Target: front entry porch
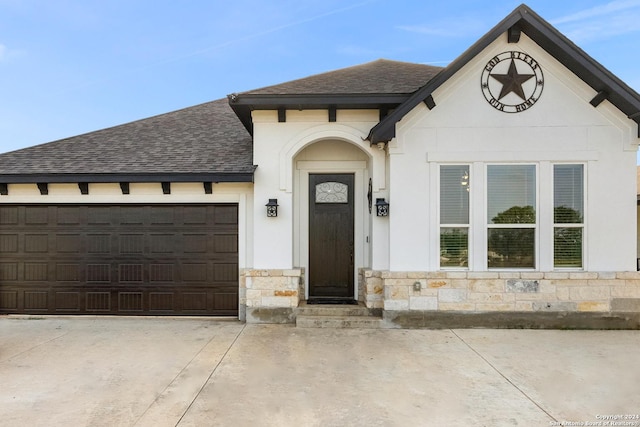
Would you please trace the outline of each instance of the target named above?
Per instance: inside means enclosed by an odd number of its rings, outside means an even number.
[[[400,272],[359,270],[359,305],[308,305],[304,296],[304,268],[286,270],[243,270],[240,276],[240,319],[250,323],[296,323],[302,327],[466,328],[473,327],[505,328],[602,329],[640,329],[640,272],[634,272],[501,272]]]

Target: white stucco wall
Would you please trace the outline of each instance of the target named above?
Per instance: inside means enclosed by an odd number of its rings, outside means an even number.
[[[372,218],[368,212],[366,197],[369,177],[373,179],[373,197],[388,197],[386,190],[386,157],[384,152],[370,145],[365,139],[370,129],[378,120],[378,112],[365,110],[338,110],[336,122],[329,122],[327,110],[287,110],[285,122],[278,122],[277,111],[254,111],[254,164],[258,165],[255,177],[254,191],[255,203],[253,212],[254,234],[254,269],[283,269],[297,267],[306,267],[308,252],[307,246],[308,232],[308,173],[354,173],[356,180],[355,259],[357,268],[372,266],[372,257],[384,269],[388,259],[387,244],[373,245],[373,241],[386,241],[386,219]],[[267,218],[264,206],[270,198],[278,198],[278,218]]]
[[[595,108],[588,103],[597,94],[523,34],[518,44],[508,44],[502,36],[432,94],[437,107],[430,111],[421,103],[398,124],[396,138],[390,143],[390,199],[392,214],[389,219],[390,233],[390,269],[394,271],[430,271],[438,269],[438,166],[442,164],[470,164],[471,182],[470,270],[486,271],[486,231],[485,174],[487,164],[535,164],[537,169],[538,207],[537,270],[549,271],[553,269],[553,225],[551,216],[543,214],[553,210],[552,181],[553,163],[581,163],[585,165],[586,196],[584,269],[592,271],[622,271],[635,270],[636,239],[635,174],[637,131],[636,124],[606,101]],[[538,103],[522,113],[509,114],[496,110],[483,97],[480,84],[483,67],[496,54],[513,50],[523,51],[536,59],[544,71],[544,89]]]

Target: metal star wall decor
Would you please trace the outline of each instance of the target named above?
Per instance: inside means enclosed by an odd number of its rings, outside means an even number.
[[[499,54],[492,58],[486,65],[482,72],[481,83],[482,90],[486,100],[497,110],[508,113],[517,113],[527,110],[537,102],[542,92],[544,80],[541,68],[537,62],[530,55],[517,51],[512,51]]]

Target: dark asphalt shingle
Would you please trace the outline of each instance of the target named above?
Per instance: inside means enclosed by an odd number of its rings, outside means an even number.
[[[406,94],[414,92],[424,85],[443,68],[428,65],[380,59],[367,63],[319,74],[280,84],[249,91],[242,93],[254,95],[284,95],[307,94]]]
[[[253,171],[251,138],[228,104],[227,98],[117,126],[0,155],[0,174],[85,173],[91,174],[126,173],[249,173]]]

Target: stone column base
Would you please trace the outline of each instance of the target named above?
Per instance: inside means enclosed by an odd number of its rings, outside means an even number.
[[[304,284],[304,271],[300,268],[285,270],[280,269],[266,270],[245,269],[240,271],[240,298],[239,319],[250,323],[290,323],[295,322],[294,310],[298,305],[300,300],[305,295],[302,291]]]

